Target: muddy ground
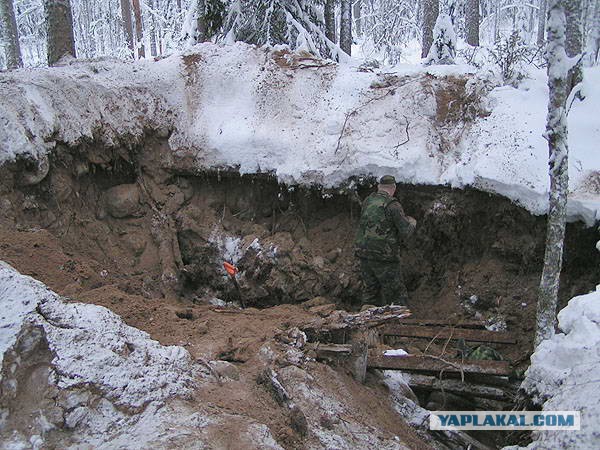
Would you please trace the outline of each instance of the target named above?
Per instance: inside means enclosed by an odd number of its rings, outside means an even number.
[[[282,330],[306,322],[317,314],[301,304],[317,297],[349,310],[359,310],[361,286],[352,244],[360,210],[359,203],[373,188],[373,179],[356,179],[336,190],[282,185],[270,174],[241,175],[230,169],[201,172],[189,168],[196,165],[167,151],[166,138],[148,137],[145,142],[126,149],[109,150],[90,144],[72,148],[61,147],[52,154],[45,169],[24,161],[0,169],[0,259],[74,300],[103,305],[122,316],[128,324],[146,331],[162,343],[186,346],[193,356],[237,362],[248,380],[254,376],[252,362],[262,344]],[[519,345],[498,347],[499,351],[522,369],[526,368],[533,340],[536,292],[543,258],[545,219],[533,216],[506,199],[473,190],[454,190],[446,187],[400,186],[397,194],[407,213],[418,220],[418,229],[403,251],[404,274],[414,317],[457,319],[481,318],[515,336]],[[569,224],[560,297],[562,305],[572,296],[592,290],[600,276],[600,254],[595,250],[596,232],[579,224]],[[265,400],[257,392],[228,387],[228,393],[202,393],[230,408],[251,411],[266,423],[279,424],[276,409],[255,407]],[[384,411],[366,422],[389,423],[390,433],[400,433],[391,420],[391,407],[357,389],[357,397],[364,400],[363,410]],[[222,262],[230,261],[240,269],[239,292],[224,272]],[[288,448],[298,444],[287,426],[273,431]],[[224,312],[214,305],[243,300],[249,309]],[[422,350],[431,343],[416,340],[405,345]],[[381,391],[381,385],[366,388]]]

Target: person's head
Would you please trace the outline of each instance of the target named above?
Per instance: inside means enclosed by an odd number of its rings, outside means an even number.
[[[392,196],[394,196],[396,189],[396,181],[394,177],[394,176],[389,175],[385,175],[379,180],[378,189],[378,191],[382,191],[387,193]]]

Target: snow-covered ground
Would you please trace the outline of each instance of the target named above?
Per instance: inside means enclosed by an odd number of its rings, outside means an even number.
[[[573,298],[569,303],[558,315],[559,327],[562,332],[540,344],[531,358],[532,363],[526,374],[523,386],[536,402],[543,405],[543,411],[581,411],[581,431],[545,431],[534,434],[534,442],[527,448],[534,449],[542,448],[565,449],[590,449],[598,447],[598,423],[600,423],[600,395],[598,370],[600,358],[600,289],[592,293]]]
[[[119,317],[103,307],[66,301],[34,279],[20,274],[7,264],[0,261],[0,382],[2,387],[0,405],[0,447],[7,449],[72,448],[207,448],[208,443],[218,441],[224,423],[236,420],[239,426],[239,440],[248,448],[279,448],[266,426],[242,417],[232,417],[210,408],[187,401],[197,387],[211,379],[205,368],[195,362],[183,347],[161,346],[144,332],[126,325]]]
[[[505,86],[493,89],[487,77],[468,66],[425,67],[418,65],[401,65],[376,73],[359,71],[355,63],[302,68],[316,62],[238,43],[224,46],[204,44],[195,47],[186,55],[175,55],[158,62],[122,63],[110,60],[77,63],[63,68],[23,70],[0,74],[0,164],[20,154],[45,155],[58,143],[74,144],[95,139],[113,146],[141,139],[148,129],[169,137],[170,146],[176,155],[190,157],[198,167],[233,166],[243,172],[274,171],[281,180],[293,183],[316,183],[331,187],[347,182],[349,176],[391,173],[406,183],[443,184],[461,187],[470,185],[507,196],[537,214],[545,213],[547,199],[547,146],[543,136],[548,92],[544,73],[536,72],[517,89]],[[596,175],[600,164],[594,144],[600,140],[600,122],[594,114],[600,100],[600,67],[586,70],[587,100],[574,103],[570,116],[571,180],[570,217],[592,223],[600,210],[599,183]],[[453,88],[456,77],[469,79],[465,91],[446,102],[451,110],[462,101],[472,102],[476,109],[490,108],[491,114],[474,122],[440,123],[440,92]]]

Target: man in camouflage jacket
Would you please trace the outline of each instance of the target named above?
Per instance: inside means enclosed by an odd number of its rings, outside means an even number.
[[[415,230],[416,222],[414,218],[406,216],[400,203],[394,196],[396,189],[396,182],[393,176],[386,175],[380,179],[378,191],[368,196],[362,204],[362,212],[358,231],[355,242],[355,254],[359,259],[364,288],[363,304],[382,306],[388,304],[407,305],[408,297],[400,269],[399,247],[403,239],[409,236]]]

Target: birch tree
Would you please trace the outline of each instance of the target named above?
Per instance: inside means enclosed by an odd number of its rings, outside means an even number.
[[[351,55],[352,45],[352,0],[341,0],[341,7],[340,30],[340,47],[347,55]]]
[[[422,12],[422,50],[421,57],[426,58],[429,53],[433,40],[433,30],[439,14],[439,0],[422,0],[423,9]]]
[[[70,0],[45,0],[45,4],[47,31],[47,53],[48,63],[51,67],[62,59],[66,54],[76,58],[73,24],[73,19]]]
[[[8,69],[15,69],[23,66],[20,47],[19,38],[14,10],[13,0],[0,0],[0,23],[2,27],[0,33],[6,56],[6,64]]]
[[[479,0],[466,0],[465,10],[466,28],[466,40],[469,45],[476,46],[480,46],[479,36],[480,14],[480,7]]]
[[[548,142],[550,187],[546,245],[543,270],[540,284],[537,308],[536,345],[553,336],[556,319],[556,312],[566,224],[566,214],[568,190],[568,145],[567,104],[570,91],[568,76],[573,60],[567,56],[566,23],[565,3],[570,0],[548,0],[547,41],[547,48],[546,52],[549,94],[548,112],[545,137]]]

